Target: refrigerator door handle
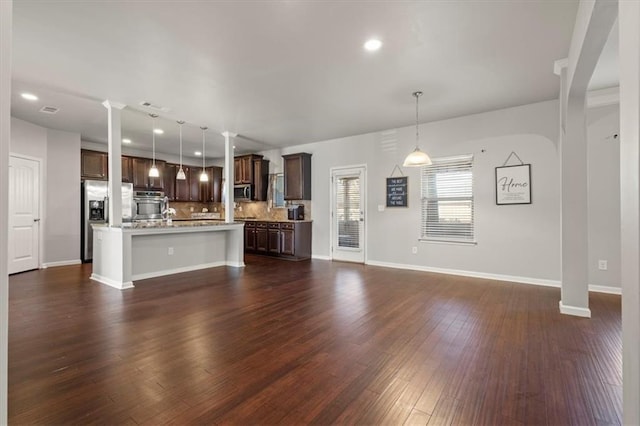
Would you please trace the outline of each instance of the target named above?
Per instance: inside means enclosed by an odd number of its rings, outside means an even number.
[[[109,221],[109,197],[105,195],[103,204],[104,208],[104,219],[105,223],[108,223]]]

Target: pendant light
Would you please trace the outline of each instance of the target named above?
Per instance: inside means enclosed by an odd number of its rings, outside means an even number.
[[[159,171],[156,166],[155,161],[155,119],[159,116],[156,114],[149,114],[149,115],[152,119],[152,130],[153,162],[151,167],[149,170],[148,176],[151,177],[159,177]]]
[[[416,145],[415,150],[408,155],[405,159],[403,165],[405,167],[417,167],[424,166],[432,164],[430,157],[424,152],[420,150],[419,145],[419,134],[418,111],[418,103],[419,97],[423,94],[421,91],[417,91],[412,94],[416,100]]]
[[[186,180],[186,176],[182,166],[182,127],[185,122],[185,121],[180,120],[176,122],[179,124],[180,151],[180,162],[179,169],[176,175],[176,180]]]
[[[208,175],[206,174],[205,167],[205,132],[208,128],[204,125],[202,128],[201,126],[203,139],[202,160],[202,171],[200,175],[200,182],[208,182]]]

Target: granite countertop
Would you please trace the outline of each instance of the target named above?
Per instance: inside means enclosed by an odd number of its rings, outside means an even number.
[[[191,227],[217,226],[232,225],[240,225],[242,222],[235,222],[229,223],[219,220],[183,220],[177,221],[174,219],[170,225],[165,221],[153,221],[135,222],[123,224],[121,228],[132,229],[159,228],[168,228]]]
[[[300,220],[278,219],[268,219],[248,218],[236,218],[233,220],[240,222],[260,222],[281,223],[285,223],[292,222],[290,223],[303,222],[312,222],[312,220],[311,219],[305,220]]]

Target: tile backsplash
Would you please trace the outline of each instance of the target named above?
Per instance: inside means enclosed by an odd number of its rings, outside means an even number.
[[[234,218],[238,219],[247,218],[252,218],[270,220],[287,220],[287,207],[268,208],[267,202],[242,202],[236,204],[234,211]],[[169,202],[171,208],[176,208],[176,218],[181,219],[186,219],[191,218],[191,213],[201,213],[206,208],[210,213],[219,212],[222,218],[224,218],[224,204],[220,203],[181,202]],[[297,204],[304,204],[305,219],[311,220],[311,201],[306,201]]]

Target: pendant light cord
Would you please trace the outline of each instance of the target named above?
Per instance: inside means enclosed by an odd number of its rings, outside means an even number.
[[[202,131],[203,141],[202,162],[202,173],[205,173],[205,132],[207,129],[207,127],[201,127]]]
[[[419,98],[422,94],[422,92],[418,91],[413,93],[413,95],[416,99],[416,149],[420,148],[419,147]]]
[[[182,127],[184,123],[183,121],[179,121],[179,128],[180,146],[180,171],[182,168]]]
[[[153,167],[155,167],[155,120],[157,116],[156,114],[150,114],[150,115],[152,119],[152,147],[153,163]]]

